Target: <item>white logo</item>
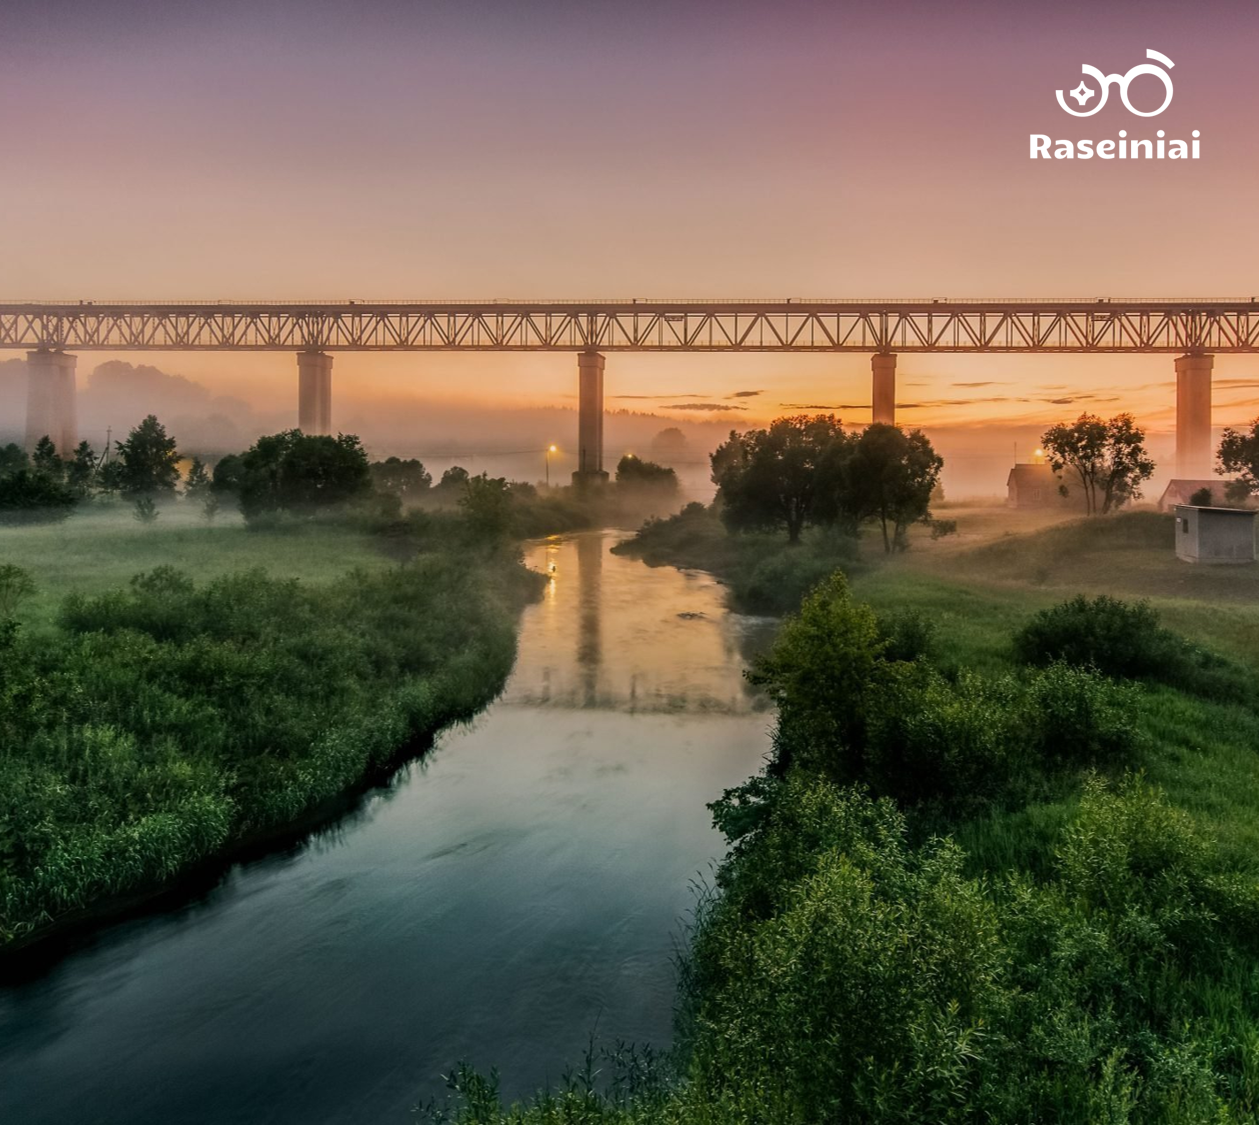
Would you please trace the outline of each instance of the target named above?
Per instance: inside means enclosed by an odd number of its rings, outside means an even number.
[[[1076,117],[1089,117],[1100,111],[1106,103],[1111,85],[1119,85],[1123,103],[1132,114],[1143,117],[1152,117],[1163,113],[1171,103],[1173,95],[1172,81],[1168,73],[1159,67],[1147,62],[1133,67],[1124,75],[1113,74],[1105,75],[1098,69],[1088,64],[1082,65],[1082,73],[1094,79],[1100,86],[1100,99],[1095,106],[1082,112],[1071,108],[1067,103],[1062,90],[1056,91],[1058,103],[1064,111]],[[1162,81],[1165,89],[1165,96],[1161,106],[1147,113],[1137,109],[1129,102],[1128,87],[1133,79],[1145,74],[1153,75]],[[1087,85],[1083,78],[1078,87],[1068,94],[1082,107],[1098,93]],[[1146,57],[1162,63],[1170,70],[1175,65],[1171,59],[1153,50],[1147,49]]]

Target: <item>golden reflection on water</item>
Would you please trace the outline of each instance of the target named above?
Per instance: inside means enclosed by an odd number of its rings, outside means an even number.
[[[709,575],[666,568],[649,569],[637,560],[610,553],[624,532],[586,532],[534,542],[526,548],[526,563],[549,577],[541,603],[527,609],[516,667],[504,697],[511,703],[638,712],[744,713],[765,709],[764,699],[747,685],[741,672],[772,633],[772,621],[725,613],[723,587]]]

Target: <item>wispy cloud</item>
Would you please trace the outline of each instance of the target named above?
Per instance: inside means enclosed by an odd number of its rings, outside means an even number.
[[[708,412],[724,412],[734,410],[744,411],[748,408],[741,406],[735,406],[723,403],[700,402],[698,403],[686,403],[664,404],[660,409],[671,410]]]
[[[726,397],[727,399],[748,398],[755,397],[763,394],[763,390],[744,390],[734,392]]]

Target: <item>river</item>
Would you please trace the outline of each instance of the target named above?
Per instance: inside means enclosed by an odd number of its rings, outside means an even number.
[[[446,732],[430,753],[366,796],[350,814],[283,851],[234,865],[210,886],[100,931],[0,991],[0,1122],[17,1125],[92,1121],[94,1125],[406,1123],[416,1103],[446,1096],[441,1076],[458,1060],[499,1070],[506,1095],[526,1094],[580,1063],[590,1039],[669,1045],[675,989],[674,955],[694,900],[694,881],[708,876],[723,847],[703,805],[756,770],[768,746],[769,714],[741,677],[742,668],[772,626],[725,611],[721,587],[707,575],[658,569],[610,553],[616,533],[586,533],[528,544],[528,563],[551,576],[544,597],[522,615],[517,664],[502,696],[470,726]]]

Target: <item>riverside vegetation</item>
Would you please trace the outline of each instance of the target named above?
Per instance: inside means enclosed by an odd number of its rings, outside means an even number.
[[[966,543],[967,513],[959,513],[959,535],[878,565],[870,561],[815,584],[752,674],[779,706],[767,769],[710,806],[731,850],[699,903],[683,961],[675,1049],[667,1059],[623,1049],[591,1054],[586,1066],[527,1103],[502,1107],[493,1077],[457,1067],[450,1101],[430,1114],[463,1125],[486,1123],[774,1123],[947,1121],[1240,1122],[1259,1119],[1259,744],[1259,620],[1252,574],[1187,572],[1171,555],[1171,518],[1143,512],[1064,522],[1044,530]],[[656,562],[693,566],[716,557],[739,584],[755,565],[744,544],[721,544],[713,514],[697,510],[643,530],[636,547]],[[806,537],[784,557],[824,556]]]
[[[221,487],[213,509],[196,512],[210,498],[210,475],[194,461],[183,499],[176,499],[178,453],[156,419],[147,419],[120,445],[114,480],[100,480],[100,466],[88,453],[66,467],[50,448],[33,464],[9,450],[19,526],[7,531],[0,586],[0,948],[14,948],[61,925],[106,911],[246,842],[286,828],[421,747],[437,729],[473,715],[501,689],[515,656],[515,617],[544,581],[524,568],[512,539],[512,505],[503,524],[486,518],[485,499],[470,487],[450,509],[403,516],[395,497],[372,489],[366,456],[355,439],[278,435],[255,446],[246,524],[218,510],[240,491]],[[28,503],[33,483],[59,500],[52,513]],[[147,501],[145,519],[130,519],[129,502]],[[70,483],[74,463],[93,468]]]

